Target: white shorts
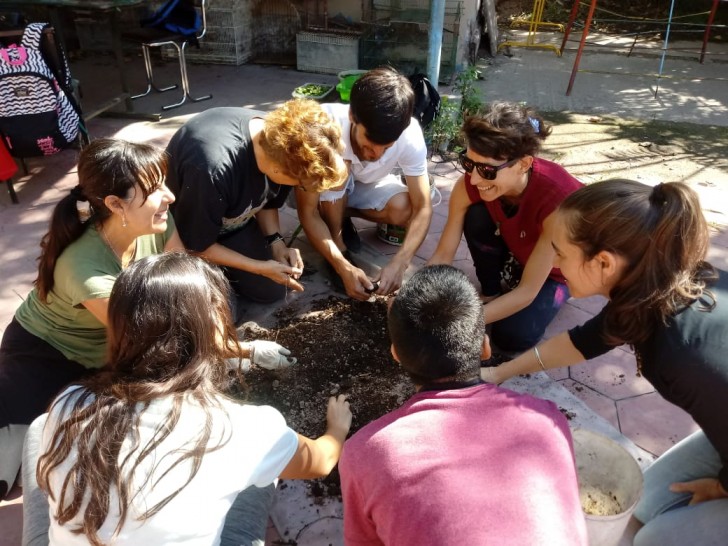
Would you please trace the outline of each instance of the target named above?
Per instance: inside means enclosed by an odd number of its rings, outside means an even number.
[[[320,194],[320,201],[325,202],[334,202],[348,195],[348,201],[347,206],[355,209],[372,210],[382,211],[391,198],[399,193],[408,192],[407,186],[398,175],[390,174],[383,178],[373,183],[363,183],[358,181],[354,181],[353,176],[350,176],[344,189],[332,191],[327,191]]]

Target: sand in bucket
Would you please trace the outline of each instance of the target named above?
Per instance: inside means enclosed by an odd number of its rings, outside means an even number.
[[[632,513],[642,493],[643,477],[639,466],[632,456],[619,444],[606,436],[584,429],[578,429],[572,432],[579,483],[580,498],[586,521],[590,546],[613,546],[617,545],[626,528]]]

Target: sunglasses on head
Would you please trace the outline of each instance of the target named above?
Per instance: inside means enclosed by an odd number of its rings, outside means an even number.
[[[509,167],[518,161],[518,158],[507,161],[497,166],[490,165],[485,163],[479,163],[474,161],[466,156],[466,151],[462,151],[459,156],[459,163],[466,173],[472,173],[473,169],[477,169],[479,176],[486,180],[494,180],[497,176],[499,170]]]

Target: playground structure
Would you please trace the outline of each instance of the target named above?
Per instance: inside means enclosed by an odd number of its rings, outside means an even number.
[[[566,93],[568,97],[572,90],[576,76],[579,71],[579,66],[597,5],[597,0],[590,0],[585,22]],[[655,97],[659,90],[659,81],[663,73],[665,58],[667,53],[671,29],[675,23],[673,19],[675,0],[670,0],[669,14],[666,23],[665,37],[660,59],[659,69],[657,75],[657,83],[655,87]],[[702,65],[704,61],[708,42],[715,17],[720,2],[726,0],[713,0],[712,5],[704,31],[699,61]],[[564,50],[577,16],[580,6],[585,3],[579,0],[575,0],[566,27],[560,50]],[[634,48],[639,34],[636,34],[630,53]],[[632,20],[644,22],[649,20],[642,18]]]

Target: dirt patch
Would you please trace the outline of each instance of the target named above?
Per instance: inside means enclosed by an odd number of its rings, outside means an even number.
[[[251,403],[272,405],[283,414],[288,425],[299,433],[315,438],[325,432],[325,411],[328,398],[333,395],[347,394],[353,413],[352,432],[398,407],[414,393],[414,388],[391,357],[386,318],[386,298],[377,298],[371,302],[360,302],[331,296],[312,302],[310,311],[303,313],[292,307],[281,309],[276,316],[278,323],[275,328],[266,329],[246,324],[245,339],[271,339],[288,348],[299,360],[296,365],[285,370],[273,372],[258,368],[251,369],[245,376],[249,387],[248,399]],[[340,496],[339,473],[335,470],[328,478],[312,481],[311,491],[314,496]]]

